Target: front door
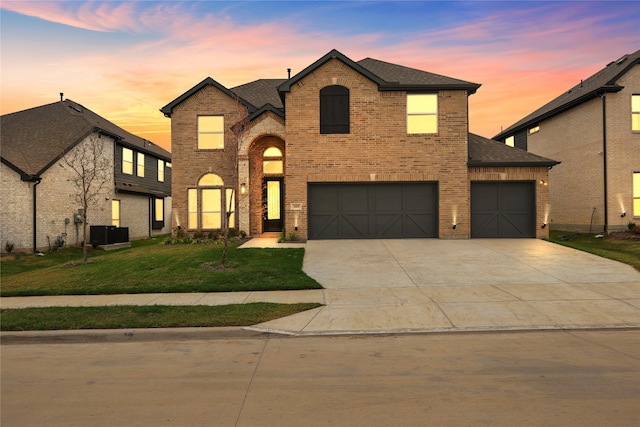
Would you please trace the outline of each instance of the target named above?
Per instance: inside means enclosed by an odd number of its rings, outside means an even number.
[[[262,206],[263,232],[281,232],[283,228],[283,206],[284,208],[282,193],[283,195],[283,177],[277,178],[264,178],[263,183]]]

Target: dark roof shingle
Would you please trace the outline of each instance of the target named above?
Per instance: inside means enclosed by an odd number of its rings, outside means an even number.
[[[617,80],[635,65],[640,64],[640,49],[632,54],[625,55],[616,61],[610,63],[604,68],[533,112],[507,128],[503,131],[494,137],[494,139],[501,139],[536,124],[538,122],[553,116],[600,95],[605,92],[617,92],[623,88],[617,84]]]
[[[469,132],[469,154],[468,165],[471,166],[489,167],[494,166],[516,166],[520,167],[535,166],[542,166],[551,167],[559,164],[559,162],[516,148],[508,146],[498,141],[488,139]]]
[[[91,133],[96,131],[108,134],[119,140],[119,143],[156,156],[167,161],[171,161],[171,153],[149,141],[128,132],[83,106],[68,99],[65,100],[1,116],[0,121],[2,140],[2,160],[20,172],[32,177],[37,177],[61,157],[62,152],[70,149]]]

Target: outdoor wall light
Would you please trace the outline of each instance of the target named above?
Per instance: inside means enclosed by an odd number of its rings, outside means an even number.
[[[547,226],[546,222],[545,224],[544,222],[541,227],[543,229]]]
[[[539,183],[540,185],[547,186],[548,184],[546,181],[542,180],[540,180]]]
[[[455,230],[457,226],[457,224],[453,224],[452,227],[453,230]]]
[[[242,195],[246,194],[246,185],[245,183],[241,183],[240,188],[240,192]]]
[[[626,217],[626,212],[623,212],[621,215],[622,219],[624,217]]]

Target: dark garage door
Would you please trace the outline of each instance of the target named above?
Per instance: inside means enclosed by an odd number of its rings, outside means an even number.
[[[437,185],[433,183],[319,183],[308,185],[309,217],[309,239],[408,238],[418,238],[437,237]]]
[[[535,203],[534,184],[527,182],[477,182],[471,184],[471,238],[526,238],[535,237]]]

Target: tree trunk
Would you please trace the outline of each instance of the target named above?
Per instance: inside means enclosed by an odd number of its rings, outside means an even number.
[[[83,220],[83,240],[81,244],[82,244],[83,248],[83,262],[86,263],[88,258],[87,243],[87,221],[86,208],[84,209]]]

